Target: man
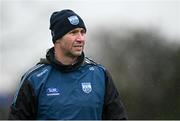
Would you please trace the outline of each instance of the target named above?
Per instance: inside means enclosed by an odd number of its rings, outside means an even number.
[[[24,74],[21,80],[20,86],[15,96],[12,104],[10,110],[9,119],[44,119],[75,120],[87,120],[116,119],[127,119],[125,110],[119,96],[118,92],[113,83],[112,79],[110,75],[104,67],[85,57],[83,50],[85,44],[86,28],[84,23],[80,16],[71,10],[64,10],[55,12],[51,15],[50,22],[50,28],[54,45],[51,49],[47,52],[46,59],[42,59],[37,65]]]

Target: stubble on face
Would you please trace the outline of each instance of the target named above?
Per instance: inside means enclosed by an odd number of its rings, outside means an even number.
[[[71,50],[72,55],[76,56],[76,57],[81,55],[84,49],[84,43],[73,42]]]
[[[57,45],[59,49],[58,48],[59,53],[62,53],[62,55],[68,57],[73,58],[77,57],[81,55],[84,49],[84,44],[86,43],[83,42],[79,43],[75,41],[70,43],[67,42],[67,40],[63,39],[59,40],[57,42],[58,45]]]
[[[84,48],[85,42],[85,35],[86,33],[84,29],[82,28],[77,28],[69,32],[60,39],[56,41],[55,47],[56,47],[57,52],[59,56],[59,57],[72,58],[72,59],[76,58],[82,54]]]

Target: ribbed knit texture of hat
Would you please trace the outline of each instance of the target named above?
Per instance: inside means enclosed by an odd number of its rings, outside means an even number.
[[[68,9],[64,9],[66,10],[57,11],[53,12],[50,18],[50,27],[49,29],[51,30],[52,40],[54,44],[59,38],[61,38],[70,31],[76,28],[84,28],[86,32],[86,27],[81,17],[73,11]]]

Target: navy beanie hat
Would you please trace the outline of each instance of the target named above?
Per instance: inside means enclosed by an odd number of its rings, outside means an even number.
[[[71,10],[67,9],[65,9],[65,10],[53,12],[50,18],[50,28],[49,28],[51,31],[52,39],[53,43],[55,43],[57,39],[61,38],[62,37],[67,33],[72,30],[76,28],[84,28],[86,32],[86,28],[84,23],[81,17]]]

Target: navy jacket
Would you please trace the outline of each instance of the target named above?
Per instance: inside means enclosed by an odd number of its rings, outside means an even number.
[[[69,119],[78,120],[88,120],[113,119],[127,119],[126,113],[117,90],[114,85],[111,77],[104,67],[87,58],[84,58],[84,54],[78,57],[78,61],[75,65],[66,66],[58,62],[54,57],[53,50],[55,49],[51,48],[47,54],[47,59],[43,60],[34,67],[25,73],[22,78],[17,92],[15,96],[12,104],[10,108],[9,119],[48,119],[71,120]]]

